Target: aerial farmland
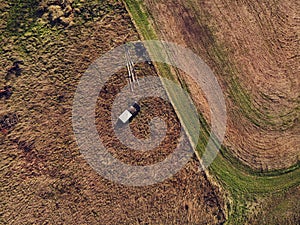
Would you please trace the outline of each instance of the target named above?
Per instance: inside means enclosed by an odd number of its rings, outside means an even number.
[[[103,0],[13,0],[0,2],[0,211],[0,224],[212,224],[300,224],[300,97],[300,64],[299,57],[300,3],[290,0],[271,1],[187,0]]]

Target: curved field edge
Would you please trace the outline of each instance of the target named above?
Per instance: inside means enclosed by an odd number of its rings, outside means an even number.
[[[223,147],[218,155],[210,167],[209,171],[226,190],[230,191],[233,204],[227,208],[231,211],[228,222],[237,222],[242,220],[242,216],[246,209],[246,202],[252,199],[250,196],[264,196],[265,194],[284,191],[292,187],[299,185],[300,181],[300,163],[294,165],[290,168],[265,172],[257,171],[243,164],[231,154],[229,150]],[[154,28],[151,23],[151,15],[144,9],[142,1],[136,0],[123,0],[124,3],[138,31],[143,39],[148,40],[154,40],[158,38]],[[199,157],[203,152],[205,148],[204,147],[209,135],[209,131],[205,125],[206,129],[202,129],[200,139],[203,142],[197,145],[196,154]],[[175,78],[168,66],[160,64],[156,64],[157,68],[160,75],[175,80]],[[177,113],[182,110],[176,110],[181,107],[175,97],[171,94],[172,90],[166,89]],[[182,121],[186,131],[188,134],[192,128],[187,121]],[[216,50],[218,54],[222,54],[222,50],[217,45],[215,50]],[[199,116],[201,124],[206,124],[201,114]],[[232,90],[234,95],[236,91],[241,95],[243,90]],[[249,98],[248,103],[251,105]],[[182,118],[180,114],[178,118]],[[251,118],[250,114],[246,113]],[[223,54],[221,58],[225,57]]]

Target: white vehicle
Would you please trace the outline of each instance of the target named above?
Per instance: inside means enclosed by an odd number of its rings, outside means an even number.
[[[121,120],[124,124],[128,122],[138,114],[140,110],[140,107],[137,102],[133,102],[135,103],[127,109],[119,116],[119,120]]]

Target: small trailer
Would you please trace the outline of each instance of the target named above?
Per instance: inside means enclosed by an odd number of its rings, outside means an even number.
[[[132,105],[127,109],[119,116],[119,120],[123,122],[124,124],[128,122],[136,116],[140,111],[140,107],[138,103],[136,102],[134,102],[133,105]]]

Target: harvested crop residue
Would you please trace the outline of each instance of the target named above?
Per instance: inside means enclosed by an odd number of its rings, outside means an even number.
[[[164,1],[147,0],[145,3],[148,10],[154,19],[154,23],[162,39],[175,42],[192,49],[204,59],[214,71],[227,97],[228,119],[228,125],[225,145],[241,161],[259,171],[264,171],[289,167],[298,162],[300,157],[300,147],[299,98],[300,85],[299,80],[299,3],[295,1],[239,1],[235,2],[222,0],[210,1],[174,1],[170,0]],[[205,116],[209,119],[207,104],[203,95],[192,81],[185,77],[194,99]]]

